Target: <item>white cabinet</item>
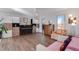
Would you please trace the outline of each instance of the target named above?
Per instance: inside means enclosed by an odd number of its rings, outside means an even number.
[[[7,33],[3,32],[2,34],[2,38],[5,38],[12,37],[12,30],[8,30]]]
[[[12,17],[12,23],[20,23],[20,18],[18,17]]]

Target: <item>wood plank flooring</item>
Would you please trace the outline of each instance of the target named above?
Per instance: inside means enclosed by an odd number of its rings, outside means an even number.
[[[12,38],[2,39],[0,42],[0,51],[35,51],[36,47],[36,45],[41,44],[42,44],[47,47],[48,46],[54,42],[56,41],[52,39],[49,38],[51,37],[45,36],[42,34],[38,33],[36,34],[32,34],[21,36],[14,37]]]

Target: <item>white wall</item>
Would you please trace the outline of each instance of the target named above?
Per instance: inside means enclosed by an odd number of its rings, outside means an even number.
[[[53,12],[51,17],[50,13],[48,17],[47,15],[45,19],[44,20],[44,21],[47,20],[51,20],[52,22],[50,23],[55,24],[55,30],[57,30],[57,21],[56,16],[60,15],[64,15],[65,17],[65,24],[64,22],[65,27],[68,31],[68,35],[70,33],[73,35],[79,36],[79,29],[78,31],[79,27],[79,9],[65,9],[67,10],[59,11],[54,13]],[[71,14],[74,16],[76,16],[77,20],[77,25],[73,26],[69,24],[68,23],[68,15]],[[41,20],[40,23],[41,21],[40,25],[40,29],[39,29],[42,33],[42,28],[41,30],[42,25],[41,25],[43,21],[41,18]],[[41,17],[42,17],[42,16],[41,15]]]
[[[79,9],[69,9],[61,11],[60,11],[53,14],[53,17],[50,18],[52,18],[51,21],[52,19],[55,24],[55,29],[56,31],[57,23],[56,16],[59,15],[65,15],[65,24],[64,22],[65,27],[68,31],[68,33],[71,33],[73,35],[79,36],[79,29],[78,31],[79,27]],[[77,20],[77,24],[74,26],[73,26],[69,24],[68,23],[68,15],[71,14],[74,16],[76,16]]]

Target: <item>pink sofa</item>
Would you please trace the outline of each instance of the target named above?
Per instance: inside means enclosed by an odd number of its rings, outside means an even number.
[[[65,51],[79,51],[79,38],[77,37],[72,37],[72,40],[71,41],[66,48]],[[48,47],[44,47],[43,50],[43,51],[47,50],[45,51],[60,51],[60,48],[63,43],[64,42],[57,41],[55,42],[49,46]],[[41,47],[38,48],[41,48],[40,52],[41,50],[42,52],[42,48]]]
[[[72,37],[72,39],[70,43],[68,45],[66,49],[70,49],[74,51],[79,51],[79,38],[77,37]]]
[[[71,41],[66,48],[65,51],[79,51],[79,37],[72,37],[72,40]],[[51,51],[60,51],[60,48],[63,43],[64,42],[57,41],[46,48]]]
[[[63,43],[63,42],[56,41],[56,42],[47,47],[48,50],[53,51],[60,51],[60,48]]]
[[[60,51],[60,48],[63,43],[64,42],[55,41],[57,42],[55,42],[49,46],[47,47],[43,46],[42,44],[38,44],[36,47],[36,51]]]

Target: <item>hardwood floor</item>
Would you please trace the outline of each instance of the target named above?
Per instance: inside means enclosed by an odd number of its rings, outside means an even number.
[[[56,41],[52,39],[49,38],[51,37],[45,36],[44,35],[39,33],[40,34],[32,34],[21,36],[11,38],[3,39],[0,41],[0,51],[35,51],[36,45],[40,44],[38,43],[42,44],[47,47],[48,46],[54,42]]]

